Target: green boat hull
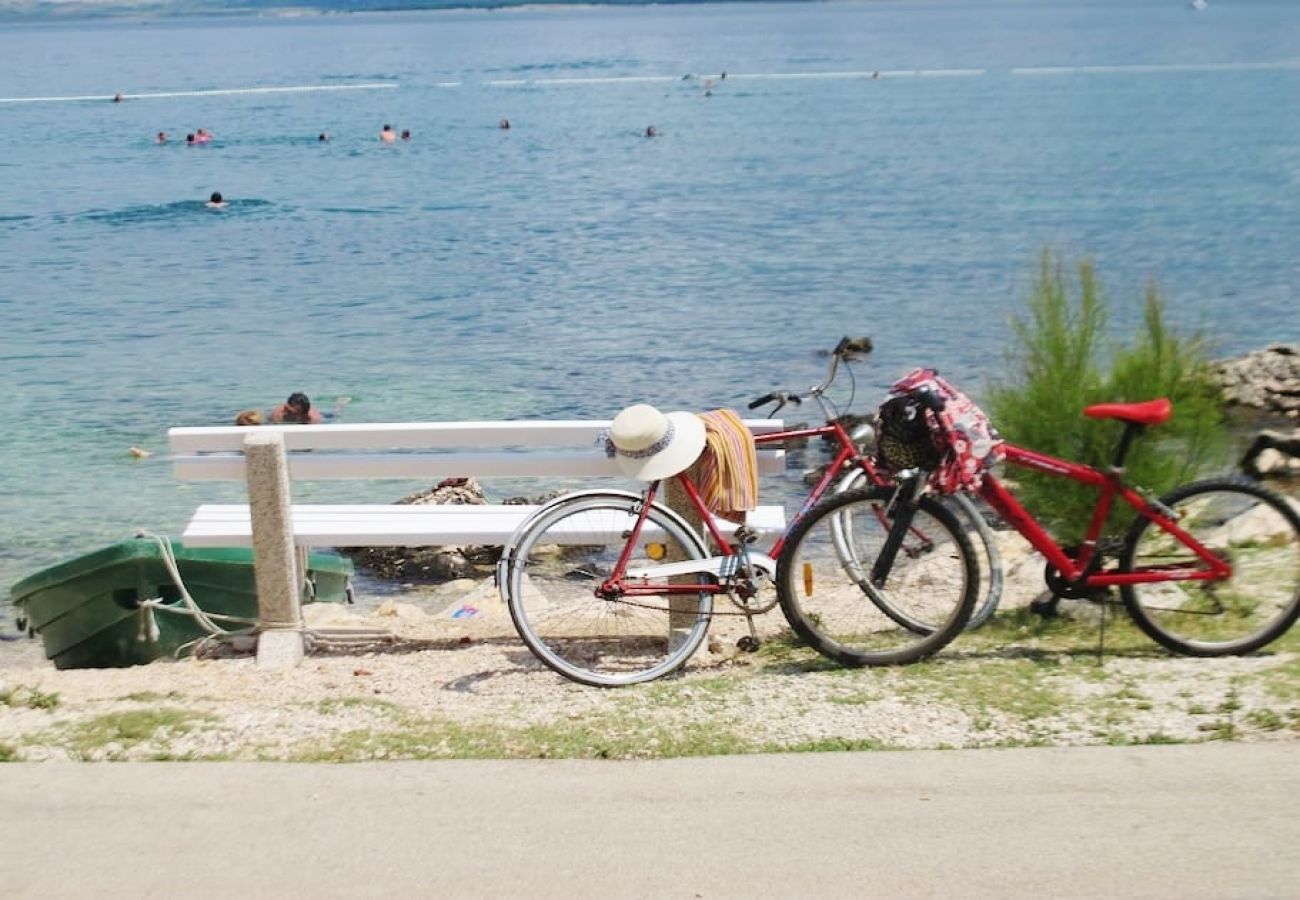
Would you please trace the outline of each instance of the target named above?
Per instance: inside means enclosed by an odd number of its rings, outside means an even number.
[[[42,637],[46,656],[58,669],[119,667],[143,664],[168,655],[208,634],[191,615],[168,610],[186,610],[180,591],[167,568],[159,544],[148,538],[125,541],[37,573],[12,587],[10,597],[17,618]],[[187,548],[173,541],[171,545],[182,580],[198,606],[205,612],[256,620],[257,600],[251,548]],[[314,602],[346,602],[353,568],[350,560],[333,554],[311,553],[308,562],[308,579],[314,587]],[[152,612],[158,633],[153,639],[139,601],[161,597],[168,607]],[[225,628],[237,629],[243,625],[218,622]]]

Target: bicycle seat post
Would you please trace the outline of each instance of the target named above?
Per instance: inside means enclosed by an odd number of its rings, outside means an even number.
[[[1119,441],[1111,467],[1111,473],[1118,476],[1123,475],[1124,471],[1125,460],[1133,442],[1141,433],[1144,429],[1145,425],[1135,422],[1126,422],[1124,431]]]

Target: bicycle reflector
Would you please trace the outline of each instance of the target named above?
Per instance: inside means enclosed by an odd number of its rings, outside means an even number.
[[[657,542],[650,542],[645,545],[645,552],[648,558],[654,561],[662,561],[667,555],[667,548],[665,544]]]
[[[803,584],[805,596],[812,597],[813,589],[813,568],[810,562],[805,561],[802,566]]]

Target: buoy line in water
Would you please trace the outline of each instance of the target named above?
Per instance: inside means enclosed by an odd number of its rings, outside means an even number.
[[[128,100],[189,97],[278,94],[285,93],[330,92],[341,91],[395,89],[400,85],[394,82],[339,85],[311,85],[215,89],[184,91],[125,93],[118,95],[92,95],[0,98],[0,103],[74,102],[116,100]]]
[[[1017,76],[1084,74],[1124,74],[1267,71],[1300,69],[1300,58],[1277,61],[1253,63],[1151,64],[1045,67],[1017,67],[1006,69],[968,68],[938,69],[897,69],[760,73],[728,72],[726,76],[709,74],[565,77],[526,79],[496,79],[485,82],[488,86],[503,87],[554,85],[570,86],[613,84],[662,83],[686,81],[830,80],[852,80],[915,77],[976,77],[1001,73]]]
[[[483,83],[490,87],[551,86],[580,86],[614,84],[649,84],[687,81],[834,80],[889,79],[916,77],[977,77],[1004,72],[1013,76],[1049,76],[1105,74],[1167,74],[1209,72],[1281,71],[1300,69],[1300,59],[1253,63],[1145,64],[1078,66],[1015,67],[1003,71],[984,68],[859,70],[815,72],[733,73],[725,75],[643,75],[539,78],[535,79],[492,79]],[[395,89],[401,86],[396,81],[348,85],[314,85],[149,92],[120,94],[122,100],[193,97]],[[77,95],[71,96],[19,97],[0,97],[0,104],[52,102],[79,102],[113,100],[112,95]],[[436,88],[458,88],[464,86],[464,81],[443,81],[432,83]]]

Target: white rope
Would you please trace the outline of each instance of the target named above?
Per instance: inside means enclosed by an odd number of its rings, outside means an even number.
[[[156,622],[152,620],[155,609],[191,616],[211,636],[216,637],[249,632],[258,626],[258,621],[214,613],[210,614],[201,609],[188,590],[184,583],[174,556],[170,541],[163,537],[153,533],[142,531],[137,536],[155,541],[158,545],[163,563],[180,593],[180,598],[184,604],[184,609],[168,605],[160,598],[140,601],[141,615],[150,621],[148,631],[156,641],[158,631]],[[226,629],[217,624],[215,619],[246,624],[254,627],[242,629]],[[143,621],[141,628],[142,635],[146,627]]]
[[[213,641],[228,643],[236,639],[255,636],[262,628],[260,620],[207,612],[200,608],[185,586],[169,540],[154,533],[139,531],[136,536],[156,541],[163,562],[179,591],[184,607],[177,607],[160,597],[141,600],[139,606],[141,613],[139,640],[158,641],[159,631],[154,613],[160,611],[192,617],[208,634],[178,647],[174,655],[178,658],[188,649],[195,648],[196,652]],[[303,629],[303,635],[309,646],[350,646],[377,644],[393,640],[397,636],[391,630],[377,627],[342,625]],[[237,629],[226,629],[217,624],[217,620],[250,626]]]

